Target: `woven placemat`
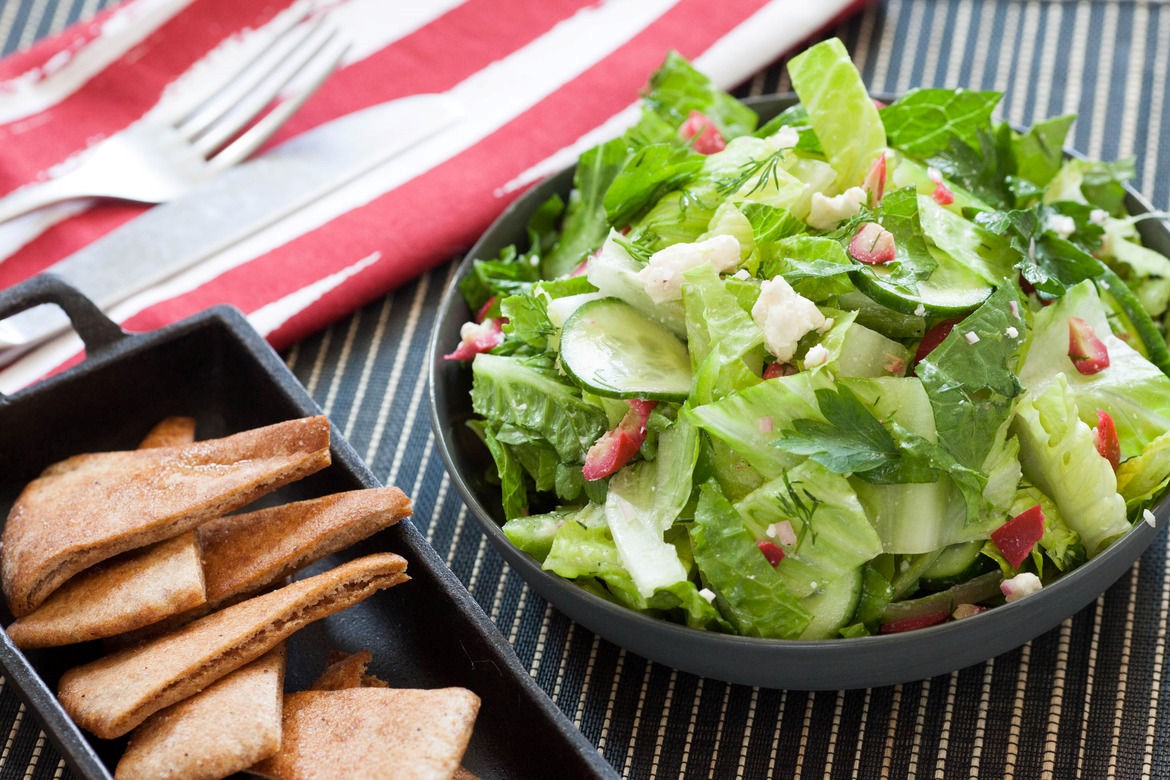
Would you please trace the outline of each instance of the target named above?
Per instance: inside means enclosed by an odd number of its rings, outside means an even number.
[[[291,349],[286,361],[381,480],[404,488],[415,499],[415,522],[507,637],[535,679],[622,775],[635,778],[1169,777],[1170,768],[1164,615],[1170,602],[1165,528],[1134,569],[1087,609],[1032,642],[987,663],[919,682],[868,690],[814,693],[749,688],[686,675],[627,653],[568,620],[509,571],[469,517],[436,454],[426,412],[426,345],[438,301],[456,267],[452,262]],[[874,91],[897,92],[913,87],[957,84],[1006,92],[1000,115],[1022,126],[1049,115],[1076,112],[1075,146],[1090,155],[1108,159],[1136,155],[1139,187],[1161,210],[1170,206],[1170,109],[1166,99],[1170,49],[1170,2],[1016,2],[1009,0],[895,0],[873,6],[837,28]],[[69,776],[56,753],[11,691],[0,689],[0,778]],[[108,3],[9,0],[0,5],[0,37],[6,53]],[[764,94],[789,88],[779,64],[739,88],[740,95]]]

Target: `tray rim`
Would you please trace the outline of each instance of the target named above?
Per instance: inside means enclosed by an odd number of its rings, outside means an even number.
[[[266,340],[251,325],[239,308],[222,303],[155,330],[109,336],[108,321],[101,314],[98,327],[106,329],[106,337],[81,363],[20,390],[0,396],[0,408],[11,414],[30,399],[47,394],[87,373],[115,365],[132,353],[153,349],[202,329],[221,328],[249,360],[254,361],[291,406],[306,417],[325,413]],[[427,568],[441,588],[441,596],[451,600],[493,652],[517,688],[517,695],[525,695],[574,748],[582,765],[591,768],[595,777],[617,777],[615,770],[530,675],[507,640],[410,519],[397,524],[401,544],[409,553],[412,566]],[[112,779],[113,775],[94,749],[90,738],[72,721],[26,655],[0,629],[0,669],[74,771],[87,778]],[[382,485],[335,425],[331,428],[332,465],[366,488]],[[47,284],[53,303],[56,296],[79,296],[83,304],[93,304],[74,288],[46,273],[1,292],[4,302],[42,293]],[[83,338],[88,336],[92,322],[72,322]]]

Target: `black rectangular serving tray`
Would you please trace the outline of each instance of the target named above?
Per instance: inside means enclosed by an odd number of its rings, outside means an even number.
[[[77,453],[134,448],[151,426],[170,414],[196,417],[198,438],[212,438],[288,419],[320,414],[320,409],[276,354],[233,307],[217,307],[170,326],[143,334],[126,334],[75,289],[46,274],[0,293],[0,319],[39,304],[56,304],[66,311],[87,348],[84,362],[24,390],[0,398],[0,520],[5,519],[21,488],[50,464]],[[379,593],[363,603],[302,630],[289,639],[288,690],[304,689],[320,672],[330,650],[369,650],[374,654],[370,670],[397,687],[463,686],[481,696],[482,706],[463,765],[482,778],[616,777],[616,773],[531,678],[503,637],[411,522],[406,521],[305,570],[307,574],[364,554],[389,550],[408,558],[411,582]],[[111,778],[125,740],[103,741],[76,728],[53,695],[63,671],[101,656],[100,642],[23,653],[0,631],[0,667],[76,773],[85,778]],[[332,433],[332,466],[277,492],[266,503],[286,502],[380,484],[335,428]],[[8,625],[13,615],[2,605],[0,623]],[[430,511],[427,506],[414,506],[415,513]]]

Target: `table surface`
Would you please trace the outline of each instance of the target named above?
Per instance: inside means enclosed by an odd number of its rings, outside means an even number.
[[[537,682],[623,776],[640,778],[709,777],[1170,777],[1170,678],[1164,646],[1170,590],[1165,527],[1134,569],[1088,608],[1018,650],[952,674],[890,687],[832,693],[756,689],[690,676],[628,653],[575,624],[526,587],[486,542],[449,483],[429,429],[425,397],[426,344],[439,298],[456,267],[454,260],[293,347],[285,354],[288,364],[381,481],[400,486],[415,498],[415,522],[511,643]],[[827,32],[844,39],[873,91],[898,92],[917,86],[961,85],[1006,92],[999,115],[1022,126],[1054,114],[1076,113],[1075,146],[1094,158],[1137,157],[1137,186],[1161,211],[1170,208],[1170,106],[1166,99],[1170,59],[1170,0],[886,0]],[[0,778],[68,777],[70,772],[13,691],[0,682]],[[0,0],[0,53],[11,52],[109,4],[114,0]],[[788,83],[780,61],[735,90],[742,96],[786,90]]]

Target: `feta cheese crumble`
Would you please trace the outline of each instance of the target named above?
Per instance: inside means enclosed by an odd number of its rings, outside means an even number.
[[[764,333],[765,348],[781,362],[789,362],[795,353],[800,337],[823,326],[826,319],[813,302],[796,293],[782,276],[778,275],[762,283],[760,294],[751,311],[753,319]]]
[[[807,351],[805,358],[805,367],[809,368],[823,365],[829,361],[829,350],[822,344],[816,344]]]
[[[1019,332],[1017,328],[1013,326],[1006,327],[1005,333],[1008,337],[1014,339],[1019,337]]]
[[[740,262],[740,243],[731,235],[718,235],[699,242],[673,244],[652,254],[647,265],[639,271],[637,275],[649,297],[657,304],[681,300],[683,275],[686,271],[704,264],[709,264],[719,273],[728,272]]]
[[[827,197],[818,192],[812,195],[809,214],[806,221],[812,227],[822,230],[829,230],[837,226],[839,222],[852,217],[859,213],[861,206],[867,199],[867,193],[860,187],[852,187],[835,196]]]
[[[973,331],[969,331],[963,336],[968,343],[973,345],[979,342],[980,340],[979,336]]]
[[[773,135],[769,136],[767,140],[770,145],[777,150],[795,147],[799,141],[799,134],[795,127],[785,125],[778,129]]]
[[[1029,572],[1020,572],[1013,577],[1005,580],[1000,585],[1001,591],[1005,597],[1005,601],[1009,603],[1020,599],[1037,592],[1042,589],[1042,582],[1036,574]]]
[[[1156,517],[1150,509],[1147,508],[1143,510],[1143,519],[1148,525],[1152,527],[1156,527]]]
[[[1048,216],[1045,225],[1046,229],[1066,239],[1074,233],[1076,229],[1076,224],[1074,219],[1066,215],[1056,214],[1052,214]]]
[[[703,598],[710,603],[714,601],[716,597],[715,593],[709,589],[704,587],[698,591],[699,595]]]

